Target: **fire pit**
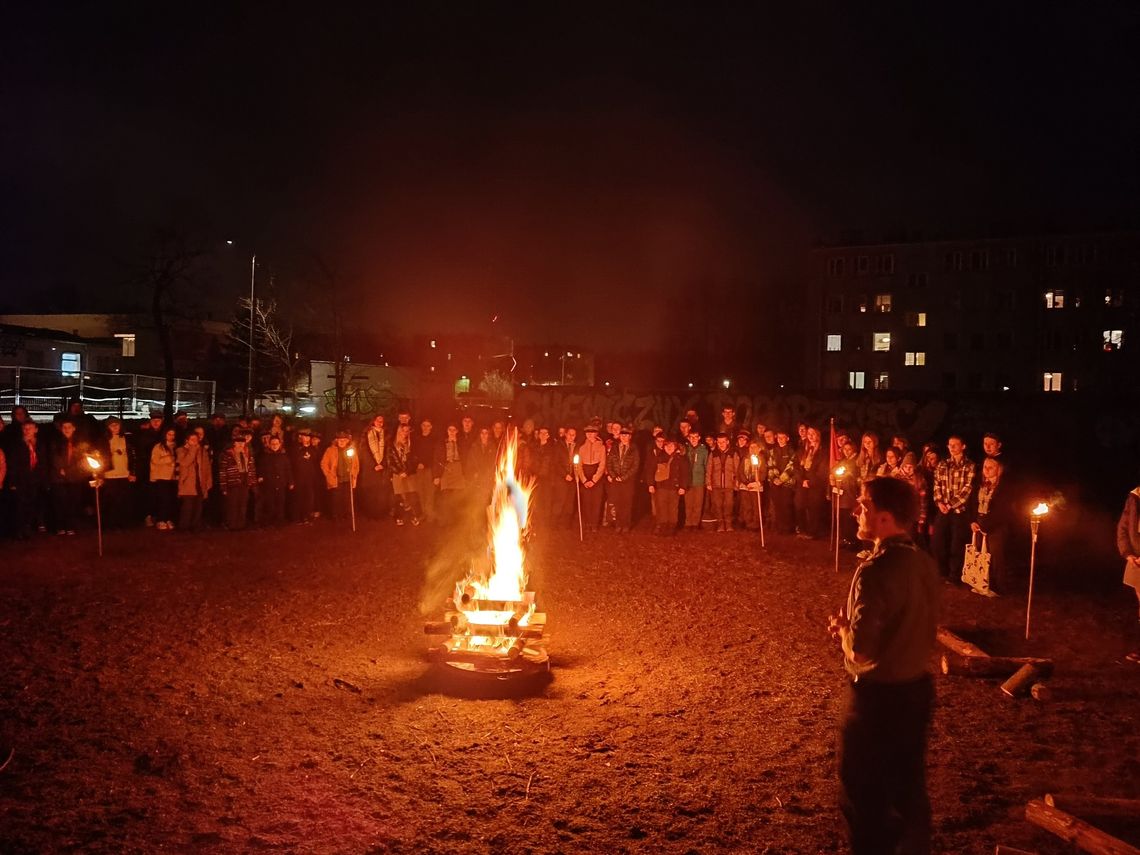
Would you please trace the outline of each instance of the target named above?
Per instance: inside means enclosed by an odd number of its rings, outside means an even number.
[[[529,507],[534,485],[520,482],[516,473],[517,433],[511,429],[504,441],[497,459],[495,485],[487,511],[489,538],[486,560],[474,562],[464,578],[457,583],[454,595],[446,600],[443,619],[425,623],[425,634],[445,637],[428,651],[433,660],[453,673],[475,679],[501,681],[547,672],[550,666],[544,644],[546,614],[536,611],[535,592],[526,590],[527,581],[525,547]]]

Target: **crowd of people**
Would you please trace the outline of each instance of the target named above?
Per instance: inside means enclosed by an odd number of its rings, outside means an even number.
[[[131,426],[114,417],[98,420],[73,401],[66,413],[39,425],[17,406],[0,434],[5,533],[21,539],[40,531],[74,535],[91,503],[93,485],[99,483],[105,524],[111,528],[143,524],[161,531],[309,524],[323,517],[341,521],[352,514],[413,526],[453,520],[461,509],[491,496],[498,450],[510,426],[504,417],[480,425],[467,413],[436,431],[433,421],[401,410],[392,425],[380,414],[356,430],[328,431],[288,423],[283,416],[229,420],[220,413],[199,424],[178,412],[169,423],[158,411],[148,420]],[[1006,487],[1007,466],[1000,438],[991,432],[982,437],[982,465],[973,461],[961,436],[951,436],[944,449],[931,443],[913,449],[906,437],[837,431],[832,434],[816,426],[740,425],[735,409],[726,406],[711,429],[691,410],[673,426],[642,431],[629,424],[595,418],[582,425],[547,426],[528,419],[518,429],[520,476],[533,484],[531,530],[581,527],[588,533],[605,527],[624,534],[647,518],[654,532],[755,530],[766,524],[770,533],[812,538],[828,537],[837,519],[842,546],[858,549],[853,512],[861,484],[877,475],[910,482],[921,499],[913,538],[936,557],[944,577],[958,574],[965,545],[976,532],[987,535],[992,586],[1000,590],[1011,504]]]

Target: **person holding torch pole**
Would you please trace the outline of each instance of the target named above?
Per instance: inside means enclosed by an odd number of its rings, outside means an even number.
[[[577,502],[577,513],[579,525],[580,542],[584,541],[584,533],[582,513],[580,484],[579,480],[576,476],[574,479]],[[580,464],[580,454],[574,453],[572,460],[574,471],[577,472]]]
[[[1031,548],[1025,631],[1025,639],[1028,640],[1030,636],[1030,625],[1032,600],[1035,576],[1035,560],[1038,531],[1041,520],[1050,510],[1049,505],[1042,501],[1037,503],[1030,509]]]
[[[751,478],[746,483],[746,490],[755,491],[756,496],[757,516],[760,538],[760,544],[762,548],[766,548],[762,502],[765,476],[767,471],[767,466],[761,469],[761,458],[758,443],[752,443],[750,448],[752,452],[749,459],[751,464]]]
[[[97,530],[97,546],[98,556],[103,557],[102,521],[100,495],[100,489],[103,484],[103,464],[97,456],[89,454],[86,457],[86,464],[92,475],[92,479],[89,483],[94,490]]]
[[[325,450],[321,460],[321,470],[332,499],[331,506],[334,520],[344,518],[346,510],[351,518],[355,532],[354,501],[353,491],[356,485],[360,469],[359,459],[354,448],[350,447],[351,435],[346,429],[337,432],[335,441]]]

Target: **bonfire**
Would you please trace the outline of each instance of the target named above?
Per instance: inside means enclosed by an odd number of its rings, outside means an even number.
[[[517,470],[518,438],[513,428],[505,437],[497,457],[494,489],[488,509],[488,542],[486,560],[472,563],[465,577],[457,582],[454,593],[445,603],[444,621],[425,624],[426,634],[447,636],[442,643],[431,650],[433,657],[441,663],[467,673],[503,678],[547,669],[547,655],[542,643],[546,615],[536,611],[534,591],[527,591],[526,540],[533,484],[520,481]]]

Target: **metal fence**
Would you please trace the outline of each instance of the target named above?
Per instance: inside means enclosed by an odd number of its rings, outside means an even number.
[[[163,407],[165,399],[165,378],[151,375],[86,372],[71,374],[49,369],[14,366],[0,366],[0,411],[7,411],[16,406],[25,406],[32,415],[50,415],[65,411],[70,400],[81,400],[87,413],[144,418],[152,407]],[[185,411],[193,417],[204,417],[213,410],[215,398],[215,381],[175,378],[175,409]]]

